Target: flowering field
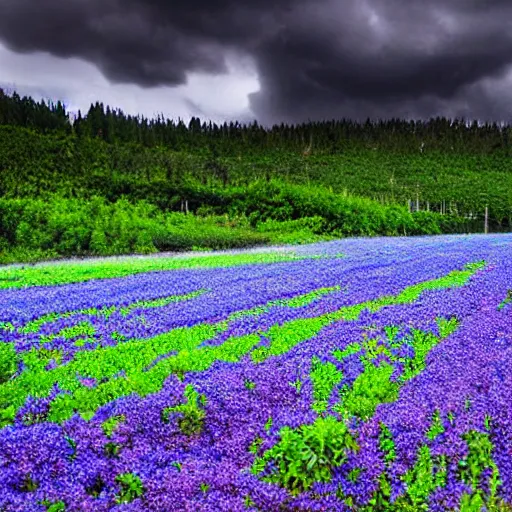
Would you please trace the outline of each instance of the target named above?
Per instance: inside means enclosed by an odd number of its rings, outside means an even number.
[[[353,239],[293,248],[293,252],[271,256],[204,256],[203,263],[143,265],[90,267],[34,267],[0,271],[0,511],[323,511],[512,510],[512,235]]]

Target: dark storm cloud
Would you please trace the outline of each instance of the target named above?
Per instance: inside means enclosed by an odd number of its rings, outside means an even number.
[[[367,117],[428,117],[436,115],[488,116],[492,113],[479,107],[488,101],[468,93],[472,86],[483,78],[500,76],[512,62],[512,5],[504,2],[487,2],[484,10],[481,2],[401,2],[357,0],[353,2],[325,2],[325,9],[320,9],[311,3],[290,14],[288,26],[276,37],[265,42],[256,53],[262,90],[250,96],[253,109],[264,120],[281,119],[292,122],[297,120],[348,117],[363,119]],[[503,108],[494,109],[510,119],[512,112],[509,98],[503,98]]]
[[[253,57],[262,89],[249,97],[256,118],[263,123],[339,117],[427,117],[438,115],[511,118],[511,97],[492,97],[492,91],[482,86],[483,80],[502,77],[512,63],[512,3],[507,0],[224,0],[66,0],[48,0],[43,3],[39,0],[0,0],[0,39],[13,50],[23,52],[41,50],[63,57],[81,57],[97,65],[109,80],[148,86],[185,84],[188,72],[195,71],[217,74],[226,72],[226,51]]]

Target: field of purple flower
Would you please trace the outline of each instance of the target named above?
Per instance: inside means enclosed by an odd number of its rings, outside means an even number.
[[[293,248],[298,258],[228,267],[163,270],[76,282],[0,289],[0,511],[364,511],[512,511],[512,234],[407,238],[350,239]]]

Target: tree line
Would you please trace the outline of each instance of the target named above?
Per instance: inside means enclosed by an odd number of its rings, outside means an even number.
[[[38,103],[30,97],[21,97],[15,92],[9,96],[0,89],[0,124],[31,128],[44,133],[57,132],[101,139],[108,143],[135,143],[150,148],[161,146],[178,151],[204,151],[208,148],[214,147],[217,154],[227,156],[243,151],[257,151],[273,149],[297,151],[308,155],[313,150],[317,153],[337,154],[358,147],[376,150],[393,150],[420,153],[435,151],[491,154],[496,153],[510,155],[511,126],[507,124],[469,122],[463,119],[432,118],[428,120],[414,120],[408,121],[395,118],[387,120],[371,120],[361,123],[346,119],[304,123],[292,125],[283,123],[264,128],[256,122],[241,125],[238,121],[220,124],[203,121],[193,116],[188,123],[166,119],[160,114],[151,120],[143,116],[126,115],[121,109],[112,108],[99,102],[92,104],[84,116],[80,110],[74,121],[60,100],[56,102],[42,100]]]

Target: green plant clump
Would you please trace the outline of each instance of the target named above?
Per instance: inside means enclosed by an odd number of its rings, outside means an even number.
[[[120,491],[115,501],[120,504],[123,503],[131,503],[136,499],[142,496],[144,492],[144,487],[140,478],[136,475],[132,473],[125,473],[117,476],[116,481],[120,487]]]
[[[277,483],[296,494],[310,489],[315,482],[329,482],[332,476],[332,470],[347,460],[347,454],[348,450],[357,451],[358,446],[345,424],[332,416],[328,416],[324,418],[320,417],[311,425],[303,425],[297,429],[285,427],[279,431],[280,441],[260,457],[255,460],[252,469],[253,473],[258,474],[264,470],[271,460],[277,469],[263,479],[269,482]]]
[[[169,423],[171,414],[178,414],[178,425],[182,433],[188,436],[200,434],[203,428],[205,413],[204,407],[206,404],[206,396],[197,392],[192,385],[187,385],[185,389],[185,395],[187,403],[177,406],[165,408],[162,412],[162,418],[165,423]]]

